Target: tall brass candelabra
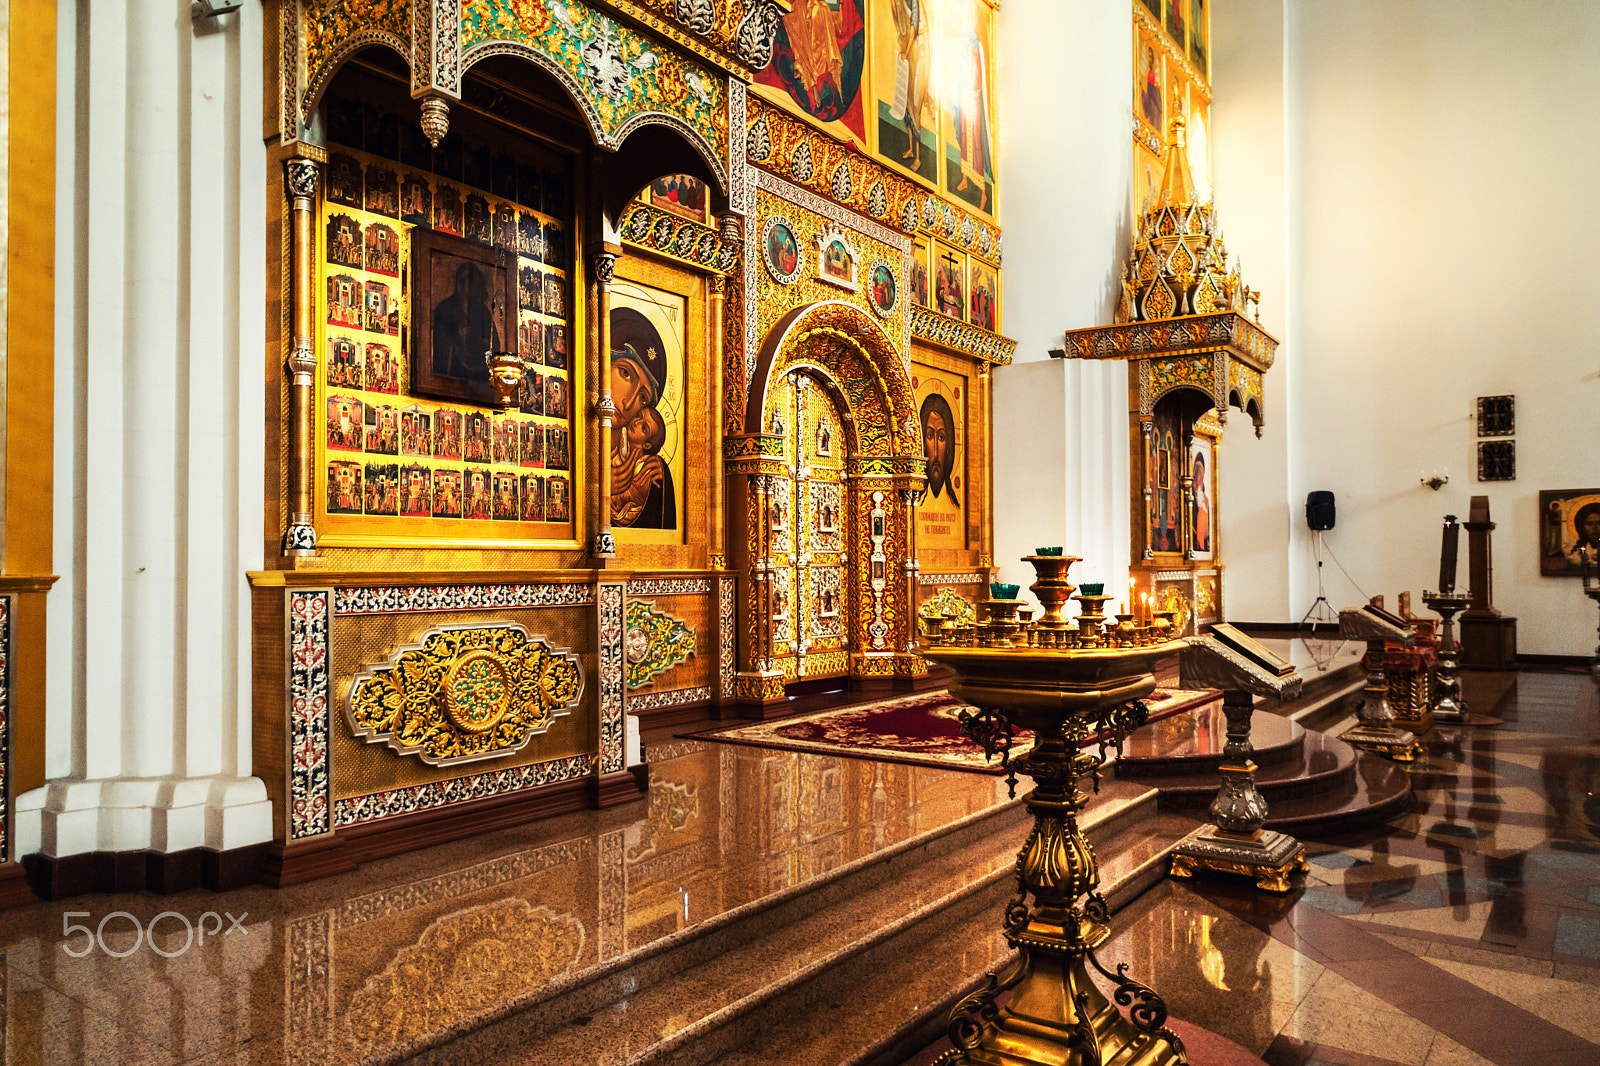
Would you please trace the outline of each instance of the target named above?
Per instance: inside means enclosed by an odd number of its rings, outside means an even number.
[[[1059,607],[1071,591],[1058,560],[1034,589],[1055,602],[1043,604],[1049,625],[1028,627],[1015,621],[1015,601],[986,601],[992,623],[941,628],[923,654],[956,673],[951,692],[978,708],[963,727],[988,750],[1009,749],[1012,725],[1030,729],[1037,735],[1034,748],[1010,765],[1036,782],[1024,799],[1035,823],[1016,860],[1018,895],[1006,908],[1002,930],[1020,955],[1016,968],[1003,979],[992,973],[985,987],[961,1001],[951,1014],[948,1032],[955,1047],[936,1066],[1166,1066],[1187,1062],[1181,1040],[1166,1025],[1166,1006],[1152,988],[1128,976],[1125,963],[1110,971],[1094,954],[1110,938],[1109,905],[1099,891],[1098,863],[1076,819],[1089,797],[1078,785],[1087,777],[1095,782],[1110,748],[1147,720],[1148,711],[1140,700],[1154,692],[1153,662],[1184,647],[1161,622],[1105,629],[1097,594],[1081,597],[1087,616],[1074,631],[1059,624]],[[1093,981],[1090,966],[1115,986],[1110,1000]],[[1004,1007],[995,1002],[1007,990],[1013,993]],[[1098,750],[1084,748],[1098,732]]]

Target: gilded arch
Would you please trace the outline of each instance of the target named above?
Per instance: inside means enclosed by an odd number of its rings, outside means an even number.
[[[913,394],[906,363],[877,322],[859,308],[843,301],[826,301],[793,309],[774,324],[759,352],[746,394],[744,417],[745,429],[759,431],[764,424],[769,391],[796,363],[807,360],[826,368],[845,391],[848,410],[857,423],[861,456],[921,458]]]

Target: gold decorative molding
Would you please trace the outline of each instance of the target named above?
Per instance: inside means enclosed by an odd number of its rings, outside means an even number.
[[[389,746],[397,755],[414,755],[430,765],[448,765],[504,755],[519,750],[534,736],[547,731],[555,718],[568,714],[582,696],[583,674],[577,657],[567,650],[554,648],[541,638],[533,638],[519,625],[441,627],[427,632],[419,644],[401,647],[387,665],[361,671],[353,681],[347,707],[347,720],[354,735]]]
[[[928,307],[912,306],[911,334],[914,339],[982,360],[987,364],[1005,365],[1011,363],[1017,345],[1016,341],[943,314]]]

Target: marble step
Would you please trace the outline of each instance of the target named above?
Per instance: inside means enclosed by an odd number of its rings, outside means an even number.
[[[752,1040],[837,983],[867,958],[894,954],[909,944],[953,943],[946,931],[981,917],[996,930],[1000,908],[1012,892],[1015,854],[1026,834],[1026,815],[1018,802],[991,809],[745,907],[573,977],[535,1001],[520,1003],[424,1042],[419,1061],[463,1061],[663,1064],[673,1066],[707,1062]],[[1153,790],[1124,782],[1110,782],[1083,818],[1092,840],[1108,844],[1156,818]],[[1132,850],[1121,862],[1158,879],[1165,861],[1138,863]]]
[[[980,986],[987,971],[1007,972],[1016,956],[999,932],[1000,915],[1012,892],[1008,884],[997,886],[988,905],[946,924],[937,935],[920,935],[884,945],[835,970],[754,1037],[709,1062],[711,1066],[766,1066],[774,1062],[826,1063],[841,1066],[897,1066],[944,1034],[950,1010],[960,999]],[[1143,818],[1095,847],[1101,871],[1101,889],[1115,913],[1165,876],[1171,847],[1195,823],[1171,814]],[[1114,966],[1119,959],[1109,956],[1103,960]]]

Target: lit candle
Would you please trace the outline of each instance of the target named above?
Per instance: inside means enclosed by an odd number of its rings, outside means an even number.
[[[1147,592],[1142,595],[1142,615],[1141,624],[1149,625],[1153,619],[1151,611],[1150,596]]]

